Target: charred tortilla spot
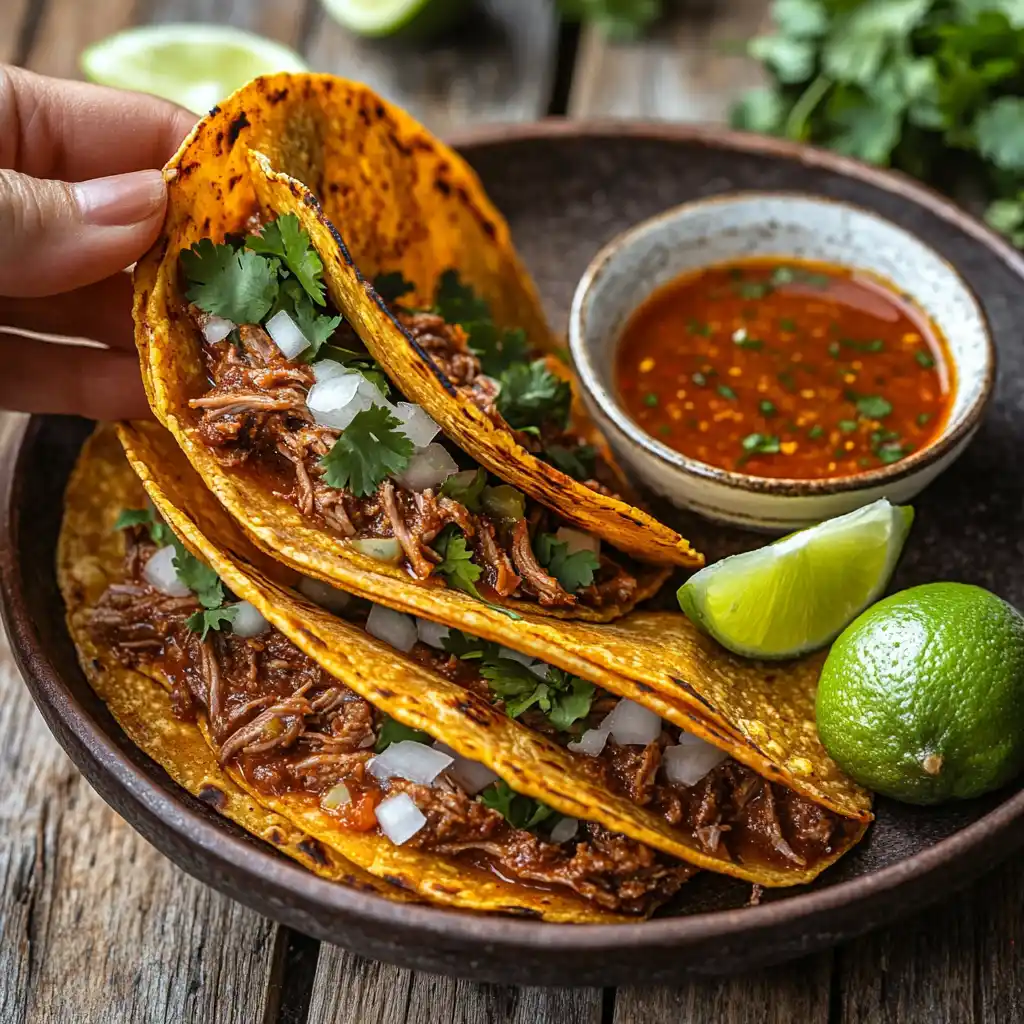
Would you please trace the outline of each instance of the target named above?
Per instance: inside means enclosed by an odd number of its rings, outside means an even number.
[[[227,806],[227,798],[225,793],[219,788],[211,783],[207,783],[202,785],[198,792],[198,797],[201,801],[217,810],[221,810]]]
[[[383,105],[378,103],[375,112],[376,116],[379,120],[383,120],[385,117],[385,109]]]
[[[405,877],[397,875],[389,875],[383,875],[383,879],[390,884],[398,888],[411,891],[415,890],[415,886],[408,881]]]
[[[497,235],[497,229],[495,225],[492,221],[485,219],[481,219],[481,227],[486,235],[493,240]]]
[[[494,714],[490,708],[477,702],[471,702],[463,700],[459,700],[455,704],[456,709],[462,712],[465,716],[477,724],[486,726],[492,722]]]
[[[279,846],[283,845],[285,841],[285,838],[281,831],[275,827],[271,827],[265,835],[267,840],[273,844]]]
[[[228,129],[228,135],[229,147],[233,147],[243,129],[250,126],[251,123],[243,110],[231,122]]]
[[[233,190],[236,185],[241,181],[242,175],[234,175],[229,178],[227,187],[229,192]]]
[[[457,886],[451,886],[440,883],[436,883],[433,886],[434,890],[449,895],[457,895],[461,892],[461,888]]]
[[[391,699],[395,697],[394,691],[385,687],[377,687],[376,690],[377,695],[385,699]]]
[[[340,185],[336,182],[330,182],[328,185],[328,190],[333,194],[337,194],[340,190]]]
[[[518,917],[532,919],[541,919],[543,915],[542,911],[533,908],[521,907],[511,907],[507,906],[498,909],[503,913]]]
[[[445,179],[437,178],[434,183],[434,188],[443,195],[447,196],[451,194],[451,185]]]
[[[299,842],[298,848],[320,866],[326,866],[329,862],[322,844],[318,840],[308,837]]]
[[[673,681],[713,714],[718,716],[719,712],[713,705],[690,684],[685,680],[677,677],[673,677]]]
[[[639,681],[635,681],[636,687],[642,691],[648,693],[654,692],[654,688],[646,683]]]
[[[94,658],[91,662],[94,671],[99,672],[103,672],[104,668],[103,664],[99,660]]]
[[[286,87],[269,93],[268,98],[268,102],[272,105],[276,105],[285,100],[288,95],[288,90]],[[331,84],[329,80],[325,87],[330,92]]]

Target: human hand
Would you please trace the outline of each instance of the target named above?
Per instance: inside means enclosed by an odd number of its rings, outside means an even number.
[[[157,98],[39,76],[18,68],[0,67],[0,408],[32,412],[77,413],[91,418],[110,419],[149,416],[133,339],[131,277],[122,271],[146,251],[161,229],[167,194],[160,170],[195,122],[193,114]],[[5,327],[101,342],[105,348],[56,343],[25,337]]]

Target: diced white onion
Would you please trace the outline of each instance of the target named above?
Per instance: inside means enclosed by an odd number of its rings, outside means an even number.
[[[353,372],[339,361],[331,359],[321,359],[313,364],[312,368],[316,382],[321,383],[336,377],[345,375]]]
[[[600,542],[598,538],[586,533],[566,527],[560,527],[556,532],[556,541],[568,544],[567,550],[570,555],[581,550],[586,550],[598,554],[600,550]]]
[[[498,775],[485,765],[462,756],[440,741],[435,741],[434,748],[452,757],[452,764],[447,770],[447,775],[456,781],[469,795],[474,796],[499,779]]]
[[[668,746],[663,750],[663,762],[666,776],[670,782],[686,786],[696,785],[709,771],[728,758],[727,754],[711,744],[696,736],[681,732],[678,745]]]
[[[396,845],[402,845],[422,829],[428,821],[407,793],[400,793],[382,801],[375,809],[375,815],[384,835]]]
[[[185,597],[190,595],[191,591],[178,577],[173,562],[176,553],[173,545],[167,545],[154,553],[146,563],[143,573],[144,577],[149,584],[162,593],[174,597]]]
[[[424,448],[434,439],[440,429],[436,422],[419,406],[411,403],[399,402],[396,407],[396,416],[403,425],[401,430],[412,442],[417,449]]]
[[[499,647],[499,656],[505,658],[515,661],[525,666],[534,674],[543,679],[547,679],[547,674],[550,666],[543,662],[538,660],[527,654],[504,647]]]
[[[449,768],[454,759],[451,755],[426,744],[411,740],[402,740],[389,745],[384,752],[371,759],[367,764],[368,772],[381,781],[397,777],[422,785],[431,785],[440,773]]]
[[[418,638],[415,620],[410,616],[394,611],[381,605],[373,605],[366,623],[367,632],[405,654],[412,650]]]
[[[280,310],[266,322],[265,329],[282,353],[288,359],[294,359],[306,349],[311,344],[288,313],[284,310]]]
[[[402,548],[397,538],[364,538],[352,540],[350,543],[353,548],[362,554],[379,561],[393,564],[398,562],[402,556]]]
[[[339,782],[328,791],[321,799],[321,806],[325,809],[330,810],[334,810],[351,802],[351,794],[347,786],[344,782]]]
[[[622,699],[601,724],[601,728],[608,731],[617,744],[628,745],[635,744],[646,745],[658,739],[662,730],[662,720],[656,713],[629,699]]]
[[[457,463],[443,446],[437,443],[431,443],[415,452],[405,470],[393,479],[414,492],[436,487],[458,471]]]
[[[578,819],[570,817],[563,817],[554,826],[551,830],[550,835],[551,842],[558,844],[564,843],[571,840],[576,836],[579,825]]]
[[[365,379],[361,374],[347,370],[340,373],[333,373],[322,380],[319,377],[308,393],[306,403],[309,410],[318,424],[336,429],[343,430],[349,425],[356,414],[369,406],[361,396],[359,390],[360,382]]]
[[[210,315],[202,329],[202,332],[207,343],[214,344],[218,343],[223,340],[236,328],[236,324],[231,321],[218,316]]]
[[[602,753],[609,735],[608,731],[599,728],[588,730],[582,734],[579,741],[574,741],[567,743],[568,749],[576,753],[580,753],[591,757],[595,757]]]
[[[449,628],[438,623],[417,617],[416,622],[417,635],[420,641],[428,646],[443,651],[443,641],[449,637]]]
[[[265,618],[255,606],[245,600],[234,605],[235,612],[231,624],[232,633],[243,638],[252,638],[262,634],[271,628],[269,621]]]
[[[306,577],[299,582],[297,590],[316,604],[332,612],[339,613],[345,610],[352,600],[351,595],[332,586],[322,581]]]

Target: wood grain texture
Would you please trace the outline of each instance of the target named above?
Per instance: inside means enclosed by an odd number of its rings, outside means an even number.
[[[471,983],[375,963],[330,946],[322,947],[307,1024],[312,1024],[447,1024],[602,1024],[602,994],[599,989],[561,989],[515,988]]]
[[[545,114],[549,102],[556,60],[557,24],[553,4],[546,0],[481,0],[471,21],[452,36],[427,45],[357,39],[331,20],[318,6],[312,17],[306,55],[313,69],[362,81],[401,106],[442,136],[463,125],[480,122],[531,120]]]
[[[670,1021],[674,1024],[840,1024],[829,1020],[831,954],[828,953],[754,975],[731,978],[699,978],[679,986],[649,989],[619,989],[616,994],[614,1024],[660,1024]]]
[[[202,1021],[247,1022],[273,1019],[281,932],[276,926],[189,878],[162,857],[98,798],[49,734],[24,687],[4,637],[0,639],[0,840],[0,1020],[5,1024],[110,1021]],[[15,419],[5,414],[0,422],[0,458]]]
[[[632,44],[611,44],[596,29],[583,32],[568,108],[571,117],[646,117],[703,122],[726,121],[730,105],[741,92],[762,80],[756,64],[735,51],[767,25],[768,0],[700,0],[686,4],[682,12],[650,38]]]

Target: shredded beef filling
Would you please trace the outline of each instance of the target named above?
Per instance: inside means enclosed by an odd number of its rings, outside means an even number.
[[[205,641],[184,625],[199,605],[193,597],[170,598],[147,585],[141,572],[155,548],[140,529],[128,530],[124,582],[110,586],[92,614],[91,627],[95,639],[131,668],[159,667],[171,682],[174,713],[187,721],[204,712],[221,764],[236,766],[260,792],[305,794],[322,800],[344,827],[362,832],[378,829],[374,810],[383,798],[401,792],[410,794],[428,822],[408,843],[416,848],[465,859],[525,884],[568,888],[608,910],[644,915],[672,896],[696,869],[596,825],[581,826],[581,840],[559,845],[509,825],[502,815],[469,796],[446,777],[439,787],[420,786],[395,778],[382,783],[366,772],[382,717],[372,705],[339,683],[274,628],[251,639],[212,631]],[[347,788],[349,802],[330,808],[329,797],[340,782]]]
[[[294,504],[302,514],[345,538],[398,538],[410,573],[420,580],[430,577],[440,559],[430,545],[444,526],[452,522],[463,531],[483,574],[478,584],[500,598],[517,597],[532,599],[547,607],[600,607],[628,602],[636,592],[637,580],[626,557],[603,554],[592,585],[571,594],[537,564],[530,541],[539,532],[554,532],[562,522],[551,510],[530,503],[528,522],[495,521],[429,489],[416,493],[385,479],[374,495],[361,498],[326,484],[320,463],[342,432],[316,424],[306,406],[306,396],[315,379],[310,365],[287,361],[262,327],[245,324],[238,329],[238,342],[203,343],[202,350],[212,388],[189,403],[196,414],[196,435],[226,465],[259,473],[274,491]],[[492,409],[497,386],[479,372],[479,363],[465,345],[464,335],[434,314],[401,314],[430,356],[440,361],[449,377],[470,389],[481,408]],[[187,312],[200,331],[209,316],[191,305]]]

